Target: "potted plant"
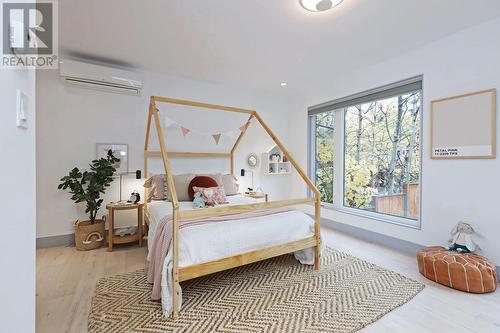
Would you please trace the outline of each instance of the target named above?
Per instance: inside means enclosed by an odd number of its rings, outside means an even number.
[[[86,203],[86,208],[85,213],[89,214],[89,220],[75,222],[75,245],[77,250],[90,250],[100,247],[104,242],[105,219],[95,219],[103,201],[100,197],[110,185],[113,180],[113,175],[116,171],[114,165],[121,160],[113,156],[112,150],[109,150],[106,158],[96,159],[91,162],[89,171],[81,171],[76,167],[71,170],[67,176],[61,178],[61,182],[57,188],[61,190],[67,190],[72,194],[71,199],[76,203]]]

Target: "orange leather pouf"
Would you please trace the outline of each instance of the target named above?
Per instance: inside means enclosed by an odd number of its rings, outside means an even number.
[[[493,263],[489,260],[479,255],[471,253],[460,253],[456,251],[450,251],[441,246],[425,247],[419,251],[417,255],[417,259],[420,273],[429,279],[446,286],[459,290],[474,293],[486,293],[495,291],[497,284],[497,278],[496,269]]]

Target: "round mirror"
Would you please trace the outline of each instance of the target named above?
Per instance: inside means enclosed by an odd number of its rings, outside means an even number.
[[[247,163],[250,168],[255,168],[258,164],[258,160],[259,162],[257,155],[255,153],[251,153],[247,158]]]

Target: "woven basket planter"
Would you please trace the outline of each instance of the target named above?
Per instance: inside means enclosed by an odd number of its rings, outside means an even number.
[[[75,224],[75,246],[77,250],[83,251],[92,250],[101,247],[104,243],[105,220],[95,220],[95,223],[93,224],[89,221],[77,221]]]

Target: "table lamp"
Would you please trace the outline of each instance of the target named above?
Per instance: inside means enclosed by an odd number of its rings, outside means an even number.
[[[120,173],[119,175],[120,181],[120,185],[119,190],[120,194],[119,203],[123,202],[122,197],[122,179],[124,175],[133,174],[135,173],[135,179],[139,180],[140,179],[142,178],[142,174],[141,170],[137,170],[134,172],[130,172]]]

